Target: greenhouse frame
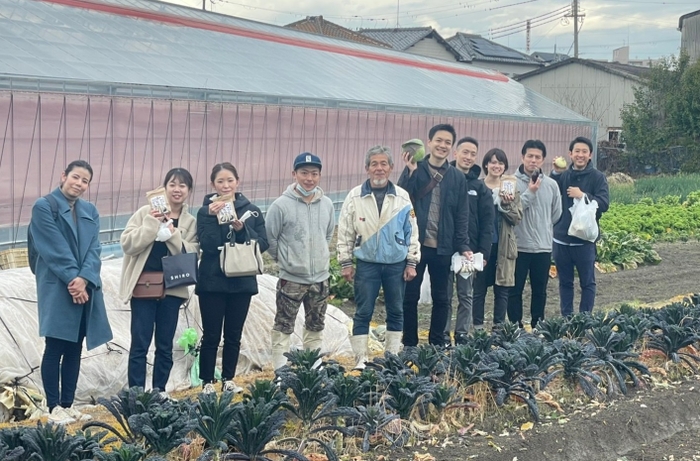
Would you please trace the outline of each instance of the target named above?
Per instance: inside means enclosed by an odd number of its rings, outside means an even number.
[[[158,186],[168,168],[185,167],[193,174],[196,186],[189,202],[196,207],[210,188],[209,172],[215,163],[229,160],[240,170],[242,192],[263,209],[291,182],[292,159],[300,152],[313,151],[324,159],[322,186],[339,208],[347,191],[365,179],[364,158],[368,148],[378,144],[389,146],[395,154],[394,178],[403,168],[398,156],[402,141],[418,137],[426,140],[429,127],[439,123],[453,123],[458,135],[478,138],[482,154],[494,146],[505,150],[511,160],[511,173],[519,163],[521,143],[530,138],[542,139],[548,147],[548,159],[567,153],[569,142],[578,135],[597,140],[596,123],[499,74],[463,64],[432,59],[151,0],[0,0],[0,127],[3,137],[0,147],[0,250],[24,245],[33,202],[56,187],[62,169],[73,159],[86,159],[96,171],[86,199],[96,203],[101,215],[102,241],[115,242],[129,217],[145,200],[145,192]]]

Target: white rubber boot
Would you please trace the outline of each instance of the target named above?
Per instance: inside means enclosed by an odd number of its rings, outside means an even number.
[[[400,352],[402,343],[402,337],[403,333],[400,331],[387,331],[385,334],[385,351],[390,352],[394,354],[398,354]]]
[[[287,359],[284,355],[284,353],[289,352],[291,335],[280,332],[276,330],[272,330],[271,335],[272,345],[271,354],[271,358],[273,370],[277,370],[287,364]]]
[[[322,350],[323,336],[323,331],[310,331],[305,328],[303,331],[303,337],[302,337],[304,349],[311,350],[319,349]]]
[[[351,335],[350,338],[351,345],[357,362],[354,369],[360,370],[364,370],[366,366],[365,364],[368,360],[368,335]]]

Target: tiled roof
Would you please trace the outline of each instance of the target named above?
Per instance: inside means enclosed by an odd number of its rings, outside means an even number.
[[[532,57],[511,48],[507,47],[486,39],[478,35],[463,33],[460,32],[445,40],[461,55],[463,61],[469,62],[476,61],[481,61],[524,64],[541,64],[541,62]]]
[[[561,61],[571,58],[567,55],[562,53],[544,52],[533,52],[531,55],[533,58],[538,59],[547,64]]]
[[[625,78],[630,78],[636,80],[643,75],[651,70],[645,67],[609,62],[590,60],[578,58],[569,58],[569,59],[555,63],[527,73],[515,77],[515,80],[520,81],[539,74],[551,71],[560,67],[573,64],[579,64],[607,72]]]
[[[387,44],[396,50],[403,51],[409,48],[435,31],[430,27],[416,27],[414,28],[402,28],[380,29],[362,29],[358,32],[363,35]]]
[[[346,28],[324,19],[323,16],[308,16],[304,19],[284,26],[284,27],[310,33],[362,43],[375,46],[389,48],[390,46],[383,42],[379,41]]]

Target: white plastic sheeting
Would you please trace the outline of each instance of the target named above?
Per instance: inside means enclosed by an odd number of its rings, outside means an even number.
[[[9,383],[20,377],[23,385],[43,391],[40,372],[40,367],[45,341],[38,336],[35,278],[28,268],[0,271],[0,384]],[[127,384],[128,351],[130,343],[130,308],[119,300],[118,292],[122,259],[116,259],[103,262],[102,273],[105,302],[114,337],[112,341],[91,351],[83,350],[82,363],[76,398],[78,404],[90,403],[99,397],[107,397],[115,394]],[[260,293],[253,298],[243,333],[238,375],[270,366],[270,332],[273,325],[277,277],[262,274],[258,279]],[[186,328],[194,326],[201,338],[201,326],[197,296],[193,295],[181,310],[178,327],[174,340],[174,364],[167,391],[190,388],[189,371],[194,359],[191,355],[184,356],[184,351],[175,342]],[[328,305],[323,351],[335,355],[352,354],[348,330],[352,320],[334,306]],[[292,341],[292,348],[300,348],[304,321],[303,306],[298,316]],[[153,350],[152,346],[148,360],[149,364],[147,382],[149,387]]]

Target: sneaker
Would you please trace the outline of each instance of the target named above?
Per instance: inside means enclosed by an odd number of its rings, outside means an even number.
[[[225,380],[222,386],[222,391],[225,392],[229,391],[235,393],[233,394],[237,394],[243,392],[243,387],[242,389],[239,385],[238,387],[233,380]]]
[[[460,333],[455,335],[455,344],[458,345],[468,344],[469,340],[468,335],[463,333]]]
[[[80,411],[71,406],[71,407],[63,409],[65,410],[65,411],[69,416],[77,421],[81,421],[84,422],[89,421],[93,419],[91,415],[81,413]]]
[[[177,399],[172,398],[167,391],[160,391],[158,394],[159,397],[164,401],[177,402]]]
[[[202,392],[203,394],[207,394],[216,393],[216,390],[213,383],[206,383],[203,388]]]
[[[61,406],[56,406],[50,413],[48,418],[48,422],[53,424],[60,425],[72,424],[77,421]]]

